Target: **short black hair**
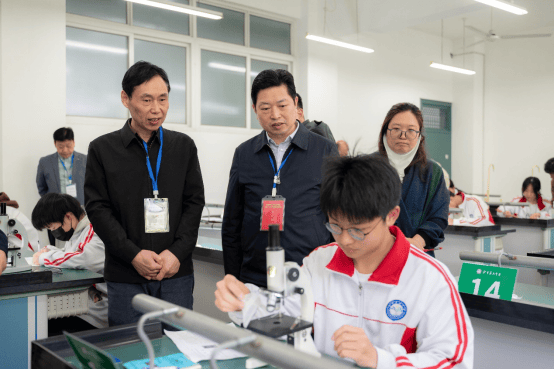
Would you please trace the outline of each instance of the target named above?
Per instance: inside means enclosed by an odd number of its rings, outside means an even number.
[[[389,212],[400,203],[402,187],[397,171],[384,159],[371,155],[357,155],[359,156],[329,157],[325,161],[323,178],[320,191],[320,207],[325,214],[334,218],[339,216],[346,217],[350,223],[360,223],[370,221],[378,217],[385,219]]]
[[[166,72],[162,68],[148,62],[144,61],[137,62],[127,70],[122,81],[122,88],[130,99],[135,87],[140,85],[150,80],[155,76],[159,76],[163,79],[167,86],[168,92],[169,94],[170,90],[170,85],[168,77]]]
[[[455,187],[455,186],[452,180],[450,179],[449,189],[450,188]]]
[[[301,109],[303,109],[303,102],[301,96],[297,93],[296,95],[298,99],[297,107]]]
[[[550,158],[545,164],[544,167],[544,171],[549,174],[553,174],[554,172],[554,158]]]
[[[54,141],[59,141],[74,140],[74,133],[71,127],[63,127],[58,129],[54,132],[53,137]]]
[[[259,73],[255,78],[252,84],[251,94],[251,98],[254,106],[256,106],[258,94],[260,91],[268,88],[280,86],[284,84],[287,88],[288,93],[294,101],[297,96],[293,77],[291,73],[285,70],[281,69],[268,69]]]
[[[51,193],[47,193],[41,198],[35,206],[32,212],[32,223],[34,227],[40,231],[52,223],[59,222],[63,223],[63,220],[67,212],[71,212],[79,220],[85,212],[77,199],[67,194]]]
[[[522,193],[526,190],[529,185],[532,185],[533,192],[534,192],[537,199],[540,197],[541,184],[540,180],[536,177],[529,177],[524,180],[524,181],[522,185]]]

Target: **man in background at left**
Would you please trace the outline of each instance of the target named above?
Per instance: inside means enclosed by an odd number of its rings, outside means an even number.
[[[56,149],[56,153],[43,157],[39,161],[36,180],[38,191],[41,197],[48,193],[53,193],[68,194],[78,199],[79,203],[84,207],[84,185],[87,156],[74,150],[75,146],[74,133],[72,129],[68,127],[63,127],[56,130],[53,135],[54,143]],[[48,232],[49,241],[51,245],[55,245],[55,239],[49,230]]]

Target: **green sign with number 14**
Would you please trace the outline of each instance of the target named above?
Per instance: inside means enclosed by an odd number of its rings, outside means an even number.
[[[511,301],[517,274],[517,269],[499,267],[486,265],[480,265],[468,263],[463,263],[458,283],[459,291],[470,294]]]

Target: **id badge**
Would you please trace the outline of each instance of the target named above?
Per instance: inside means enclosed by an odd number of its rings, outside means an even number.
[[[169,221],[168,202],[168,198],[144,198],[144,203],[145,233],[162,233],[169,232]]]
[[[271,224],[279,224],[279,230],[283,232],[284,225],[284,221],[285,198],[281,196],[267,196],[262,199],[261,212],[261,231],[268,231]]]
[[[70,195],[76,198],[77,197],[77,193],[76,184],[70,184],[66,186],[66,194]]]

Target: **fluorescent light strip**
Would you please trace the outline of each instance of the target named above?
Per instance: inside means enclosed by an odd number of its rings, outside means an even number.
[[[191,7],[174,2],[161,0],[124,0],[130,2],[159,8],[188,14],[218,20],[224,18],[222,13],[209,10],[197,10],[198,8]]]
[[[87,49],[90,50],[105,52],[117,54],[128,54],[128,50],[126,49],[106,46],[75,41],[70,40],[66,40],[66,45],[67,47]]]
[[[498,0],[475,0],[475,1],[506,11],[518,15],[524,15],[528,13],[527,10],[521,7]]]
[[[446,65],[433,62],[431,62],[430,67],[449,71],[468,75],[473,75],[477,72],[470,70],[464,69]]]
[[[359,46],[343,42],[330,39],[313,35],[308,34],[305,38],[314,41],[316,41],[328,44],[333,45],[350,49],[367,53],[371,53],[375,51],[374,50],[369,48]]]

